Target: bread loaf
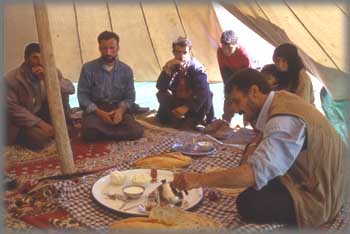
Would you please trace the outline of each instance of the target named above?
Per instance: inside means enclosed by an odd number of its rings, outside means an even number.
[[[146,157],[138,160],[134,162],[135,166],[143,168],[157,168],[161,169],[174,168],[178,168],[185,167],[191,164],[193,160],[189,157],[183,155],[182,153],[178,152],[171,152],[169,153],[164,153],[156,155]]]
[[[128,218],[123,220],[119,220],[114,222],[110,225],[111,229],[126,229],[124,228],[133,229],[176,229],[180,230],[182,229],[193,230],[198,229],[217,229],[221,227],[221,225],[214,221],[210,219],[200,215],[194,213],[183,211],[177,208],[158,207],[154,207],[151,211],[148,218],[144,217]]]
[[[133,218],[129,218],[113,222],[110,226],[111,229],[168,229],[170,226],[166,224],[162,223],[157,220],[144,217],[135,217]]]
[[[208,218],[195,213],[184,211],[178,208],[158,207],[154,207],[151,211],[149,217],[150,219],[154,219],[166,224],[170,224],[178,228],[183,229],[208,229],[219,228],[221,225],[214,221]]]

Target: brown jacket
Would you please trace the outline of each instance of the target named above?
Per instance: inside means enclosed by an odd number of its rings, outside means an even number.
[[[314,96],[312,83],[310,78],[305,69],[301,69],[299,73],[299,79],[298,86],[295,92],[295,94],[301,97],[307,102],[311,104],[314,104]]]
[[[7,134],[7,143],[12,144],[14,143],[20,129],[35,126],[41,119],[36,114],[47,101],[47,97],[44,82],[40,82],[39,88],[35,89],[30,77],[30,68],[23,63],[20,67],[9,72],[5,77],[7,89],[6,101],[7,103],[7,127],[8,125]],[[64,79],[61,72],[57,69],[58,76],[62,95],[74,94],[75,90],[71,81]]]
[[[333,219],[339,211],[344,202],[343,198],[344,186],[344,163],[345,147],[339,135],[324,116],[315,108],[310,104],[304,101],[299,97],[285,91],[280,91],[276,93],[269,111],[269,118],[279,115],[290,115],[298,117],[304,120],[306,124],[306,146],[300,153],[292,166],[285,175],[281,177],[281,181],[287,188],[293,198],[297,221],[300,227],[317,227]]]

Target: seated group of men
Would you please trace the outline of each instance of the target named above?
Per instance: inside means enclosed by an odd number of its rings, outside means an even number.
[[[207,173],[192,173],[188,172],[175,175],[174,184],[178,189],[185,190],[197,187],[249,187],[237,198],[237,209],[242,218],[252,222],[275,222],[286,223],[303,227],[315,227],[333,219],[339,211],[343,203],[344,181],[344,164],[345,146],[340,137],[324,116],[311,104],[291,93],[284,91],[272,91],[263,74],[251,68],[235,71],[249,66],[249,61],[243,50],[237,47],[229,33],[222,36],[223,47],[218,50],[218,59],[225,85],[226,100],[224,118],[230,121],[232,110],[244,113],[247,121],[254,124],[255,128],[262,133],[259,141],[247,146],[242,164],[238,167]],[[118,59],[119,43],[119,36],[113,32],[104,31],[98,37],[100,57],[83,65],[78,85],[78,97],[80,106],[84,111],[82,125],[82,137],[89,141],[100,139],[130,140],[142,137],[144,128],[134,119],[131,110],[135,100],[135,93],[132,69]],[[165,64],[157,81],[159,108],[157,115],[159,122],[177,127],[192,127],[198,124],[210,124],[214,117],[212,98],[207,76],[203,66],[191,54],[191,43],[189,39],[180,37],[172,43],[174,57]],[[43,68],[40,62],[40,49],[38,44],[31,44],[25,48],[25,61],[19,68],[7,74],[8,134],[8,143],[21,143],[33,148],[43,147],[54,135],[53,129],[49,122],[46,93],[43,84],[45,77]],[[58,72],[65,112],[69,115],[68,95],[74,93],[74,86]],[[232,71],[223,69],[225,63],[233,65],[235,73],[232,77]],[[222,57],[235,53],[235,57],[223,62]]]
[[[89,142],[99,139],[131,140],[143,137],[143,127],[136,122],[132,114],[146,111],[149,109],[139,107],[135,102],[135,93],[133,71],[129,66],[118,59],[119,43],[119,37],[115,32],[104,31],[97,38],[101,57],[85,63],[82,67],[78,84],[77,96],[80,106],[84,111],[82,123],[82,137]],[[212,101],[213,95],[210,91],[207,75],[204,68],[191,54],[192,42],[186,38],[180,37],[172,44],[174,57],[166,63],[157,81],[159,108],[157,116],[161,124],[169,124],[175,127],[192,127],[198,124],[206,124],[211,122],[215,116]],[[9,72],[6,76],[7,88],[7,118],[8,122],[7,137],[7,144],[21,144],[33,150],[41,149],[48,145],[54,137],[54,131],[50,119],[47,97],[44,82],[46,78],[44,68],[41,63],[39,43],[30,43],[25,49],[23,64],[18,68]],[[67,124],[70,120],[69,95],[75,92],[73,84],[62,76],[61,72],[57,70]]]

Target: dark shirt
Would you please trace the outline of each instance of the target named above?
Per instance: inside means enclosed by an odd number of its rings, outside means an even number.
[[[188,85],[192,92],[192,97],[185,100],[185,104],[190,110],[194,112],[198,112],[204,104],[209,102],[208,101],[211,97],[207,75],[204,66],[192,57],[186,69],[185,76]],[[158,90],[163,92],[170,91],[175,94],[178,85],[180,80],[179,76],[179,72],[174,72],[170,77],[166,72],[162,71],[157,81],[157,85],[156,86]]]

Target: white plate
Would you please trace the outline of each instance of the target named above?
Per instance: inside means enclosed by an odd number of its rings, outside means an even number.
[[[138,199],[132,200],[128,200],[127,204],[120,211],[119,207],[120,208],[124,202],[118,199],[113,200],[109,198],[104,194],[111,189],[112,191],[122,195],[122,188],[126,185],[132,184],[131,180],[134,175],[139,174],[146,174],[150,175],[150,169],[135,169],[131,170],[120,171],[126,175],[126,179],[123,185],[115,185],[111,184],[110,179],[110,175],[105,176],[96,181],[92,188],[92,194],[96,201],[105,206],[111,209],[122,213],[141,216],[146,216],[149,214],[140,212],[137,206],[139,204],[145,204],[148,194],[161,184],[161,180],[165,179],[169,182],[173,180],[173,172],[164,170],[157,170],[157,183],[149,183],[142,185],[145,187],[145,191],[142,196]],[[203,196],[203,192],[202,188],[192,189],[193,190],[188,191],[188,196],[183,193],[184,197],[185,203],[187,203],[186,207],[181,208],[185,210],[192,208],[200,202]],[[136,208],[129,209],[127,208],[134,206]]]
[[[176,143],[172,146],[172,150],[181,152],[182,153],[186,155],[193,156],[207,156],[215,153],[216,151],[216,149],[214,145],[212,144],[207,148],[206,148],[193,144],[184,145],[180,143]],[[208,142],[202,141],[204,142],[199,142],[196,144],[201,143],[210,143]]]

